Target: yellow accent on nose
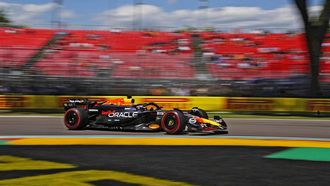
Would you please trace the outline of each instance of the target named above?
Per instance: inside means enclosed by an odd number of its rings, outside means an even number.
[[[208,124],[215,125],[216,126],[220,126],[220,124],[214,121],[208,119],[202,118],[201,118],[203,122],[203,123]]]

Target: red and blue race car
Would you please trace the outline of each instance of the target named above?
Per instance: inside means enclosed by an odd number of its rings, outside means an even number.
[[[141,104],[134,104],[134,99],[129,97],[127,98],[120,98],[100,103],[86,99],[69,99],[64,104],[65,115],[64,116],[64,123],[67,128],[71,130],[76,130],[88,128],[105,128],[111,130],[136,131],[164,131],[168,134],[176,134],[192,132],[213,133],[225,134],[228,133],[226,123],[220,116],[216,116],[212,119],[209,119],[207,114],[204,110],[194,106],[191,110],[185,112],[179,109],[168,110],[164,110],[157,104],[152,102]]]

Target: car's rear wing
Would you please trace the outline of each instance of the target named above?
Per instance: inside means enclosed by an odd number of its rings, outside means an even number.
[[[71,108],[82,108],[87,109],[88,107],[91,103],[92,102],[87,99],[70,99],[68,100],[63,104],[64,108],[65,111]]]
[[[92,100],[86,99],[77,99],[73,98],[68,100],[63,104],[64,108],[65,111],[71,108],[82,108],[87,109],[91,106],[96,104],[96,103],[100,105],[103,104],[117,105],[122,106],[127,105],[131,105],[135,103],[135,101],[132,97],[128,96],[126,97],[128,98],[120,98],[110,99],[103,102],[97,102]]]

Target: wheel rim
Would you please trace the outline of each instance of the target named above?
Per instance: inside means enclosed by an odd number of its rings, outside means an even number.
[[[68,113],[66,117],[67,124],[71,126],[74,126],[77,122],[79,118],[78,117],[77,113],[73,111],[72,111]]]
[[[168,115],[165,120],[165,124],[164,122],[166,128],[170,130],[174,129],[175,128],[176,128],[177,123],[177,119],[175,115],[173,114],[168,114]]]

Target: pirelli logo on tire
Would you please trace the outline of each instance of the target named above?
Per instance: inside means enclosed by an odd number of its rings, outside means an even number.
[[[21,108],[25,107],[25,104],[26,100],[24,96],[0,96],[0,109],[8,109],[17,108]]]

